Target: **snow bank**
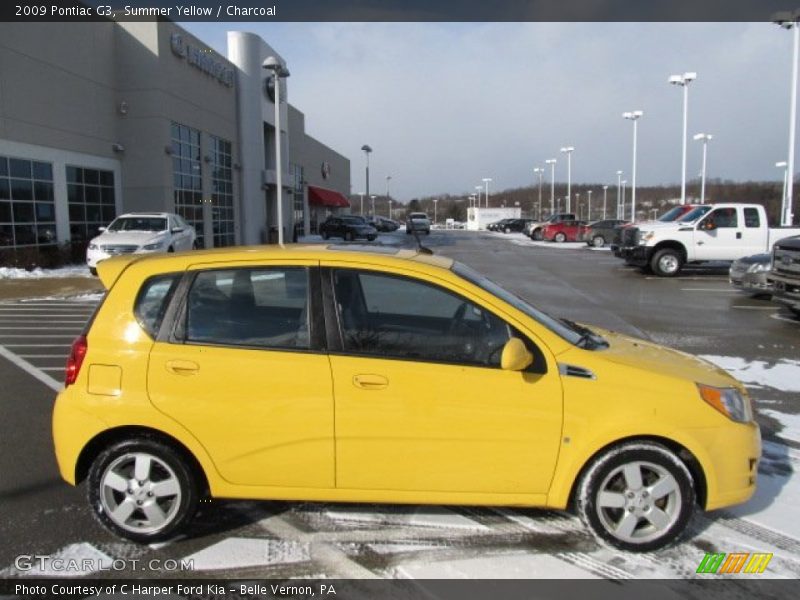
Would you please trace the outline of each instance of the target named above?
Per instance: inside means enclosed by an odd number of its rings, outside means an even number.
[[[0,280],[11,279],[38,279],[61,278],[92,277],[88,269],[85,265],[72,265],[70,266],[54,269],[45,269],[37,268],[30,271],[25,269],[8,267],[0,267]]]
[[[724,369],[743,383],[755,386],[764,386],[788,392],[800,392],[800,360],[783,359],[773,363],[756,360],[749,360],[737,357],[706,355],[700,357]]]

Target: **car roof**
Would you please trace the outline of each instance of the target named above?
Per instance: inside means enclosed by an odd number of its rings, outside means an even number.
[[[162,212],[129,212],[117,216],[116,218],[129,217],[146,217],[163,218],[171,216],[178,216],[174,213]]]
[[[131,254],[116,256],[99,262],[97,266],[98,274],[105,288],[109,290],[121,273],[131,265],[138,264],[147,267],[148,276],[185,270],[194,265],[203,265],[214,269],[214,263],[228,263],[240,261],[257,261],[304,260],[335,261],[355,266],[359,263],[381,266],[407,267],[413,265],[436,269],[450,269],[454,263],[452,259],[441,256],[424,254],[412,249],[400,249],[392,246],[348,244],[314,245],[287,244],[283,247],[273,245],[241,246],[190,251],[177,253],[141,254]]]

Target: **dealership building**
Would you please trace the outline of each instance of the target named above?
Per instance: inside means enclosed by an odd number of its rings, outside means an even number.
[[[214,247],[275,241],[278,229],[277,185],[280,168],[283,191],[283,226],[285,239],[291,240],[295,232],[310,232],[328,213],[349,210],[350,160],[305,133],[305,115],[287,102],[287,79],[280,79],[280,131],[276,133],[273,77],[262,65],[269,56],[284,59],[257,34],[228,32],[226,58],[170,21],[111,23],[0,23],[0,249],[84,243],[118,214],[131,211],[177,212],[196,228],[200,247]],[[281,165],[276,165],[276,134],[281,142]]]

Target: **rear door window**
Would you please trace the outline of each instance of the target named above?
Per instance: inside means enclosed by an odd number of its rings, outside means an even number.
[[[756,228],[760,227],[760,218],[759,211],[755,208],[745,208],[744,213],[745,227],[750,228]]]
[[[198,273],[188,293],[186,317],[186,341],[191,343],[283,349],[310,348],[308,300],[308,272],[306,268],[277,267],[273,268],[250,268],[206,271]]]

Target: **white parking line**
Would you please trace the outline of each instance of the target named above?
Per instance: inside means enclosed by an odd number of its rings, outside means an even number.
[[[717,288],[681,288],[681,291],[704,292],[728,293],[731,294],[737,294],[740,292],[737,290]]]
[[[29,374],[55,391],[60,392],[63,386],[62,383],[58,381],[40,369],[38,369],[25,360],[7,350],[4,346],[0,346],[0,355],[28,373]]]

